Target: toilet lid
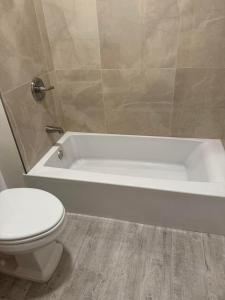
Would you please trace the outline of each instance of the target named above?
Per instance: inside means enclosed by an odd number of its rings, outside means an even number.
[[[61,202],[56,197],[49,193],[38,189],[23,188],[7,189],[0,193],[0,240],[8,240],[6,241],[24,239],[38,235],[50,230],[52,228],[60,221],[64,214],[64,208]]]

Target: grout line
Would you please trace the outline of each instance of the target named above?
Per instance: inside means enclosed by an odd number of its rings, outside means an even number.
[[[104,124],[106,132],[107,134],[108,130],[108,121],[106,111],[105,97],[104,93],[103,78],[102,58],[101,45],[100,37],[99,22],[98,7],[97,0],[95,2],[96,11],[97,25],[97,29],[98,41],[99,49],[100,67],[100,78],[101,82],[102,98],[101,96],[103,108],[104,114]]]
[[[55,62],[53,56],[53,49],[49,34],[48,27],[46,23],[46,19],[45,12],[42,1],[40,0],[38,1],[41,1],[40,6],[41,4],[41,8],[43,15],[44,25],[45,29],[48,42],[49,46],[50,54],[49,52],[50,56],[53,69],[50,71],[55,71]]]
[[[35,0],[32,0],[34,11],[36,17],[36,21],[40,37],[43,55],[42,55],[45,60],[45,62],[47,65],[48,72],[49,71],[53,71],[54,69],[54,67],[52,57],[52,53],[49,53],[51,57],[51,61],[49,64],[49,55],[47,54],[48,50],[44,41],[43,35],[42,32],[39,20],[37,4],[35,4]],[[45,20],[44,13],[41,1],[40,0],[39,4],[41,11],[42,9],[43,17],[44,26],[47,36],[48,43],[49,45],[49,50],[50,48],[50,43],[49,38],[47,32],[47,28]],[[50,64],[52,64],[52,68],[50,68]]]
[[[105,96],[104,93],[103,78],[102,73],[103,73],[101,69],[101,81],[102,97],[102,101],[104,113],[104,123],[107,134],[108,132],[108,122],[106,110]]]
[[[98,42],[99,51],[100,67],[99,69],[102,70],[102,60],[101,49],[100,34],[99,25],[98,10],[97,0],[95,0],[96,17],[97,32]],[[97,67],[96,69],[98,69]]]
[[[179,19],[178,29],[177,36],[177,44],[176,55],[175,66],[174,83],[173,89],[172,106],[171,112],[170,129],[170,136],[173,136],[173,129],[175,105],[175,100],[174,102],[175,94],[176,80],[177,76],[177,72],[178,68],[177,69],[178,63],[178,55],[180,39],[181,29],[181,15],[180,8],[177,0],[176,3]]]
[[[140,47],[141,47],[140,52],[141,57],[140,58],[140,68],[142,73],[144,69],[143,59],[144,55],[144,25],[145,6],[145,0],[141,0],[140,9],[140,21],[141,31],[140,29],[141,34]]]
[[[80,68],[57,68],[51,71],[76,71],[80,70],[93,71],[111,71],[122,70],[120,71],[127,70],[140,70],[141,68],[142,67],[130,68],[86,68],[88,67],[83,68],[79,67]],[[220,67],[222,68],[216,67],[177,67],[175,62],[175,66],[171,67],[147,67],[147,69],[163,69],[167,70],[180,69],[188,69],[207,70],[225,70],[225,67]]]

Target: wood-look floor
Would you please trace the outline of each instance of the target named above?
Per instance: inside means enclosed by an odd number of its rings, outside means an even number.
[[[65,246],[64,255],[56,272],[49,282],[45,284],[32,283],[28,281],[16,279],[0,274],[0,299],[14,299],[19,300],[28,299],[103,300],[140,300],[225,300],[225,244],[224,237],[197,233],[180,231],[119,221],[70,214],[64,231],[61,238]]]

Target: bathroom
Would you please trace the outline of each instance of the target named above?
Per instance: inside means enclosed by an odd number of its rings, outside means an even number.
[[[225,300],[225,154],[223,146],[225,142],[225,0],[0,0],[0,299],[15,300],[29,299],[180,300]]]

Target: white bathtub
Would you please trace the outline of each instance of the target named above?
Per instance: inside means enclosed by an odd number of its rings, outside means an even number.
[[[69,212],[107,217],[181,229],[220,234],[225,234],[225,154],[223,146],[219,140],[134,136],[99,134],[90,134],[67,132],[59,141],[36,165],[25,177],[26,181],[30,187],[40,188],[49,191],[60,198]],[[58,150],[63,150],[63,157],[61,161],[58,157]]]

